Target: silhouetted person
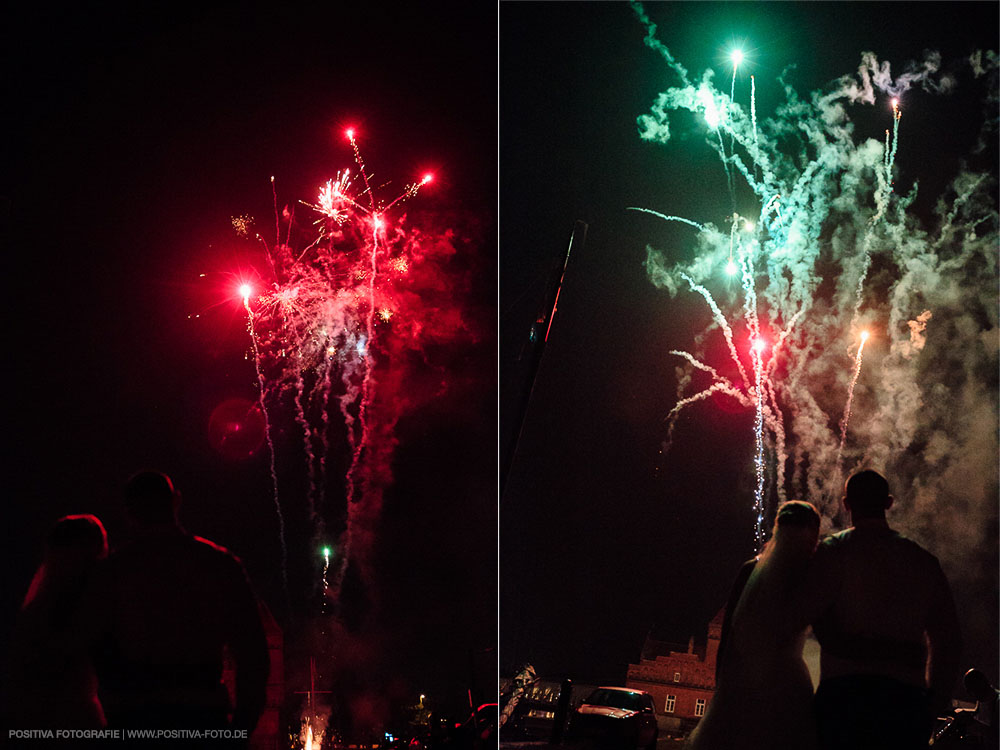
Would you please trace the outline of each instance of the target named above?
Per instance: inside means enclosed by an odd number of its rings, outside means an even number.
[[[25,728],[97,728],[104,726],[104,715],[97,694],[97,683],[91,662],[73,627],[87,579],[100,559],[106,557],[108,548],[105,530],[99,519],[91,515],[73,515],[59,519],[48,534],[42,563],[34,576],[19,613],[11,644],[10,673],[7,686],[6,712],[9,725]]]
[[[926,748],[935,716],[946,713],[960,668],[961,639],[954,601],[946,578],[935,556],[888,527],[885,512],[894,504],[886,479],[873,470],[856,472],[846,483],[843,501],[854,526],[824,539],[814,556],[812,622],[821,650],[821,680],[816,695],[817,720],[823,749]]]
[[[777,511],[773,535],[756,559],[744,564],[731,595],[725,618],[726,625],[718,654],[717,690],[705,714],[684,745],[691,750],[812,750],[817,747],[811,679],[802,655],[808,622],[803,601],[810,561],[819,537],[820,517],[814,506],[800,500],[783,503]]]
[[[232,727],[253,730],[263,709],[269,663],[266,640],[256,600],[240,560],[229,551],[183,530],[176,519],[180,498],[166,474],[142,471],[131,478],[126,486],[125,505],[132,532],[130,541],[113,552],[98,572],[88,602],[87,626],[94,649],[99,681],[109,725],[142,728],[181,728],[198,729]],[[224,648],[229,650],[236,664],[236,691],[231,723],[226,719],[230,709],[227,692],[221,680]]]
[[[967,692],[978,701],[972,713],[972,723],[974,727],[969,733],[982,738],[984,747],[1000,747],[1000,693],[990,682],[986,675],[978,669],[970,669],[964,674],[963,683]]]

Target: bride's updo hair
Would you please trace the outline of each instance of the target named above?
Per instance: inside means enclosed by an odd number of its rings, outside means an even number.
[[[776,517],[776,527],[814,528],[818,530],[820,525],[820,515],[814,506],[810,503],[802,501],[789,501],[782,504],[778,509]]]

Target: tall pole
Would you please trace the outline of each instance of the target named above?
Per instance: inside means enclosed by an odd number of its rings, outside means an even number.
[[[512,431],[512,438],[506,447],[505,455],[501,463],[500,494],[502,499],[510,469],[514,462],[538,372],[547,343],[551,334],[560,294],[570,256],[574,248],[582,248],[585,243],[588,226],[585,222],[578,220],[574,226],[561,268],[555,267],[553,276],[541,305],[539,313],[522,348],[518,361],[526,361],[528,369],[518,400],[518,409],[514,418],[516,422],[516,429]]]

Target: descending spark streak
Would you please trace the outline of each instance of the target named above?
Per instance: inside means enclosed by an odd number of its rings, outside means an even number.
[[[760,160],[760,153],[757,132],[757,124],[755,94],[755,78],[751,74],[750,78],[751,82],[751,116],[754,151],[754,168],[755,180],[759,180],[758,171],[758,167]]]
[[[375,299],[375,283],[377,271],[378,234],[382,226],[380,217],[376,214],[373,224],[368,292],[368,306],[366,318],[366,334],[364,346],[364,372],[358,418],[360,430],[360,438],[354,445],[352,461],[346,477],[347,491],[348,521],[342,557],[343,562],[337,579],[338,589],[349,559],[357,517],[359,509],[355,500],[356,488],[356,475],[363,453],[369,442],[369,423],[367,417],[371,399],[372,349],[374,331]]]
[[[858,323],[863,296],[864,287],[871,264],[871,250],[874,239],[873,230],[876,224],[884,217],[892,187],[892,171],[898,144],[898,129],[900,117],[897,100],[893,100],[893,127],[891,145],[888,130],[886,130],[886,140],[883,156],[883,172],[875,171],[879,186],[875,193],[876,211],[868,223],[862,244],[862,261],[855,293],[855,302],[850,325],[853,329]]]
[[[765,372],[764,381],[767,398],[765,406],[764,421],[766,426],[774,435],[774,447],[776,463],[776,487],[779,503],[787,500],[784,486],[785,478],[785,465],[787,461],[787,456],[785,444],[786,438],[784,426],[775,390],[773,383]],[[773,355],[768,367],[769,369],[773,360]]]
[[[759,321],[757,313],[757,303],[756,290],[754,281],[752,259],[749,252],[742,254],[741,258],[742,276],[742,286],[744,293],[744,313],[751,337],[755,340],[759,332]]]
[[[735,83],[737,70],[739,65],[743,58],[742,51],[737,49],[732,53],[731,57],[733,64],[733,70],[730,97],[730,106],[735,102]],[[730,129],[730,152],[735,154],[735,131]]]
[[[678,402],[666,416],[668,427],[667,437],[665,443],[665,450],[669,448],[672,441],[672,436],[677,417],[686,406],[710,397],[713,393],[722,393],[732,397],[743,405],[748,406],[750,402],[744,394],[728,382],[717,382],[699,392]]]
[[[355,159],[359,167],[360,172],[365,185],[365,192],[369,195],[371,210],[375,211],[375,199],[369,183],[369,177],[367,173],[358,147],[355,139],[353,130],[348,130],[347,134],[354,153]]]
[[[730,353],[737,367],[745,386],[749,388],[749,381],[744,367],[734,343],[732,330],[711,294],[706,288],[696,283],[686,274],[680,273],[681,278],[688,282],[691,288],[703,296],[712,311],[714,319],[723,331]]]
[[[763,374],[762,355],[765,344],[762,339],[755,338],[752,345],[751,350],[755,375],[755,386],[754,397],[756,408],[754,427],[756,445],[755,464],[757,482],[755,492],[755,541],[758,553],[764,542],[764,511],[763,502],[764,480],[763,430],[764,422],[764,395],[762,385]]]
[[[281,566],[282,578],[286,599],[289,597],[287,570],[287,548],[285,534],[285,525],[278,494],[278,486],[274,446],[269,416],[266,404],[266,383],[261,369],[260,356],[256,333],[254,327],[254,316],[249,304],[249,294],[244,294],[244,305],[248,315],[248,328],[253,346],[255,367],[258,379],[259,393],[259,399],[264,420],[265,434],[269,450],[270,468],[272,483],[272,489],[279,526],[279,537],[281,549]]]
[[[303,369],[300,366],[296,382],[294,401],[296,412],[296,420],[303,432],[303,444],[306,457],[310,491],[307,493],[308,505],[308,514],[311,519],[315,516],[316,501],[314,497],[314,490],[319,484],[316,467],[316,459],[313,449],[313,432],[306,414],[306,410],[303,401],[306,389],[305,380],[303,376]]]
[[[272,189],[273,205],[275,217],[276,237],[276,249],[280,242],[280,225],[278,209],[278,204],[275,181],[275,177],[272,175],[270,180]]]
[[[626,210],[641,212],[651,214],[660,218],[666,221],[675,221],[685,223],[696,228],[701,231],[704,231],[704,226],[687,218],[676,216],[669,216],[653,210],[639,207],[627,207]]]
[[[837,464],[839,468],[842,453],[845,444],[847,431],[852,407],[853,396],[856,384],[861,370],[863,350],[869,335],[865,330],[861,335],[860,340],[860,344],[856,355],[853,373],[848,390],[848,394],[844,412],[840,424],[841,432],[840,437],[840,441],[837,454]]]
[[[728,382],[713,368],[697,359],[687,352],[678,350],[671,350],[669,353],[686,359],[690,364],[696,368],[709,373],[716,380]]]
[[[323,551],[324,559],[324,564],[322,574],[322,583],[324,592],[329,589],[327,577],[330,563],[330,555],[331,551],[329,547],[324,547]]]

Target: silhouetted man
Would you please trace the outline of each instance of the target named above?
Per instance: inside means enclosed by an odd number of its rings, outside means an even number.
[[[267,645],[256,600],[241,562],[227,550],[183,530],[176,519],[180,498],[166,474],[142,471],[131,478],[126,486],[125,505],[132,532],[129,542],[114,551],[99,571],[89,596],[84,624],[94,650],[100,690],[110,726],[203,729],[233,727],[252,731],[263,709],[269,662]],[[227,691],[221,681],[224,649],[228,649],[236,664],[236,690],[231,723],[226,719],[230,709]]]
[[[821,679],[816,695],[817,720],[823,749],[926,748],[935,716],[947,711],[960,667],[961,637],[952,593],[936,557],[891,529],[884,514],[894,504],[886,479],[876,472],[867,469],[848,478],[843,499],[854,526],[827,538],[820,544],[814,557],[813,628],[821,647]]]

